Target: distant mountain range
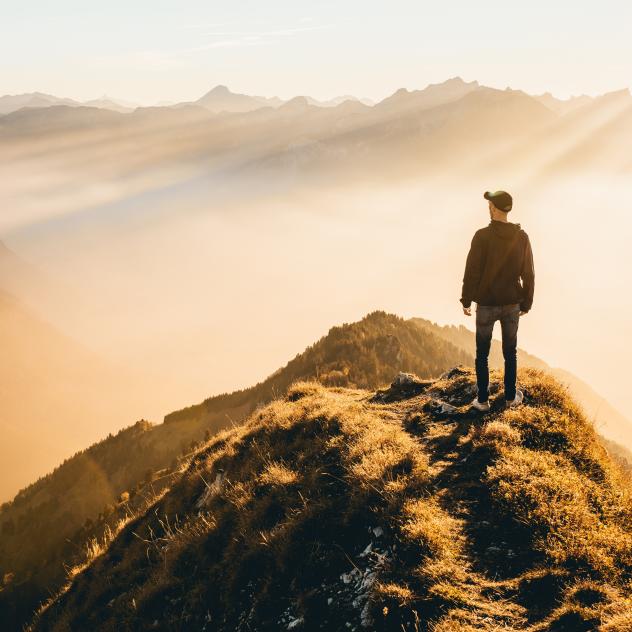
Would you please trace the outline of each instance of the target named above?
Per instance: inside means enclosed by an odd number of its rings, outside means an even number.
[[[137,105],[104,96],[100,98],[82,102],[67,98],[62,98],[42,93],[36,92],[17,95],[8,95],[0,96],[0,116],[25,108],[44,108],[53,106],[64,105],[71,107],[87,106],[116,111],[121,112],[131,112]]]
[[[245,112],[268,106],[273,107],[277,107],[283,104],[282,100],[276,97],[269,98],[232,93],[226,86],[218,85],[200,98],[194,103],[207,109],[212,112]]]
[[[0,115],[7,114],[18,110],[22,108],[40,108],[49,107],[55,105],[65,105],[74,106],[80,104],[72,99],[61,98],[42,93],[34,92],[36,93],[30,93],[18,95],[5,95],[0,97]]]
[[[368,175],[391,181],[426,173],[465,172],[470,176],[487,175],[492,168],[498,178],[553,177],[560,173],[585,169],[619,174],[629,168],[628,149],[632,133],[632,97],[627,89],[595,97],[582,96],[563,101],[546,94],[533,97],[520,90],[498,90],[456,78],[418,90],[400,90],[374,105],[343,96],[325,103],[300,95],[289,100],[236,94],[223,85],[215,87],[197,101],[166,106],[139,107],[131,111],[108,99],[85,105],[42,95],[0,98],[0,138],[15,144],[19,157],[30,155],[19,148],[36,138],[45,138],[50,153],[44,158],[61,177],[67,171],[56,168],[58,144],[61,156],[73,139],[67,135],[92,130],[94,137],[77,138],[82,152],[98,151],[104,158],[97,163],[89,160],[90,173],[83,175],[81,161],[76,162],[72,180],[88,188],[93,180],[100,188],[112,171],[126,174],[127,181],[135,177],[135,156],[144,155],[143,180],[155,169],[182,167],[185,171],[202,172],[210,179],[218,172],[224,182],[231,173],[263,175],[271,187],[274,173],[283,178],[341,178],[348,183]],[[134,152],[119,151],[134,137]]]
[[[0,116],[5,115],[24,108],[43,108],[62,105],[73,107],[92,107],[124,113],[128,113],[141,106],[131,102],[112,98],[104,95],[100,98],[84,101],[80,101],[37,92],[24,94],[0,96]],[[277,97],[269,97],[253,96],[231,92],[225,85],[218,85],[197,100],[189,103],[163,101],[156,107],[173,107],[178,108],[188,104],[195,104],[215,113],[228,112],[248,112],[263,107],[278,107],[287,102]],[[310,105],[321,107],[334,107],[347,100],[360,101],[367,105],[374,105],[370,99],[358,99],[350,94],[323,101],[309,97],[305,97]]]
[[[465,82],[458,76],[441,83],[429,84],[426,88],[412,91],[402,87],[390,96],[378,102],[365,98],[359,98],[353,95],[344,95],[326,100],[316,99],[307,95],[303,97],[309,104],[318,107],[335,107],[346,101],[356,101],[368,106],[390,107],[396,103],[407,109],[418,107],[427,108],[460,98],[469,92],[481,87],[477,81]],[[195,101],[187,102],[161,101],[156,107],[181,107],[188,104],[198,105],[214,113],[228,112],[239,113],[248,112],[264,107],[277,108],[293,99],[284,100],[278,97],[256,96],[232,92],[226,85],[217,85]],[[117,111],[123,113],[130,112],[140,106],[132,102],[106,96],[86,101],[79,101],[38,92],[16,95],[8,95],[0,96],[0,116],[25,108],[40,108],[62,105],[74,107],[85,106]],[[596,98],[585,95],[560,100],[548,92],[541,95],[533,95],[533,98],[558,114],[565,114],[591,102]]]

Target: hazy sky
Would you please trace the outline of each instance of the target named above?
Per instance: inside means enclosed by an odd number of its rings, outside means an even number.
[[[630,86],[632,4],[618,0],[534,0],[520,3],[503,0],[447,0],[441,3],[418,0],[322,0],[313,3],[302,0],[213,0],[98,0],[2,0],[0,19],[0,95],[39,91],[81,99],[108,95],[150,104],[163,100],[195,100],[213,85],[225,84],[235,91],[287,98],[301,93],[323,98],[349,93],[378,100],[401,87],[418,88],[457,75],[495,87],[515,87],[534,93],[549,91],[560,97],[583,93],[594,94]]]

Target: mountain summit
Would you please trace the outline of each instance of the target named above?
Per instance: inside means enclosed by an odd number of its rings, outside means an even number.
[[[242,426],[223,431],[205,443],[182,469],[172,488],[127,522],[110,545],[95,543],[89,565],[72,570],[73,581],[43,608],[33,630],[289,630],[432,630],[437,632],[510,630],[623,632],[632,629],[632,509],[629,480],[599,444],[591,424],[555,379],[535,369],[522,369],[519,378],[526,394],[526,405],[512,411],[502,408],[501,374],[492,372],[492,413],[484,417],[467,409],[476,388],[473,370],[456,367],[434,380],[400,372],[388,388],[371,390],[326,387],[315,381],[295,381],[282,397],[253,412]]]
[[[424,89],[410,91],[405,88],[400,88],[394,93],[377,104],[377,109],[392,109],[397,112],[428,109],[440,106],[457,100],[476,90],[481,87],[477,81],[466,82],[459,77],[454,77],[441,83],[427,85]]]
[[[265,97],[245,95],[231,92],[226,85],[217,85],[195,102],[197,104],[215,113],[224,112],[247,112],[268,106],[277,107],[283,103],[281,99],[274,97],[269,98]]]

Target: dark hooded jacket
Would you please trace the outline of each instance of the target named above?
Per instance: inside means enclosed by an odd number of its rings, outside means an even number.
[[[531,309],[534,291],[534,269],[532,249],[528,235],[518,224],[491,220],[488,226],[477,231],[474,235],[467,258],[462,288],[461,302],[464,307],[470,307],[473,300],[480,305],[502,305],[519,303],[522,311],[526,312]]]

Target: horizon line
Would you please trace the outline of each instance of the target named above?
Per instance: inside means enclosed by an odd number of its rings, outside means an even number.
[[[350,92],[336,93],[331,96],[315,96],[311,94],[295,94],[285,97],[279,94],[265,95],[254,92],[240,90],[234,91],[225,83],[218,83],[192,99],[183,99],[163,98],[150,102],[146,100],[138,100],[125,96],[118,97],[112,96],[106,91],[97,96],[81,97],[62,95],[37,89],[27,92],[8,92],[0,94],[0,98],[15,97],[38,94],[59,99],[65,99],[82,104],[90,101],[108,99],[120,105],[131,108],[138,107],[155,107],[167,102],[171,105],[185,103],[194,103],[213,90],[219,87],[225,87],[232,94],[237,94],[268,99],[279,99],[286,102],[298,97],[305,97],[314,99],[321,102],[327,102],[345,96],[352,97],[359,101],[368,100],[376,104],[392,96],[403,89],[409,92],[422,91],[432,86],[440,85],[452,80],[459,79],[465,83],[477,83],[479,87],[492,89],[501,91],[510,90],[522,92],[533,97],[540,97],[548,95],[561,102],[567,102],[578,98],[587,97],[592,99],[619,92],[627,91],[632,94],[632,84],[611,90],[593,93],[585,92],[563,96],[550,90],[534,93],[529,92],[521,88],[508,85],[504,87],[499,87],[482,83],[476,79],[466,80],[460,75],[455,75],[438,82],[430,82],[421,87],[415,87],[411,88],[403,86],[387,93],[383,97],[358,96]]]

